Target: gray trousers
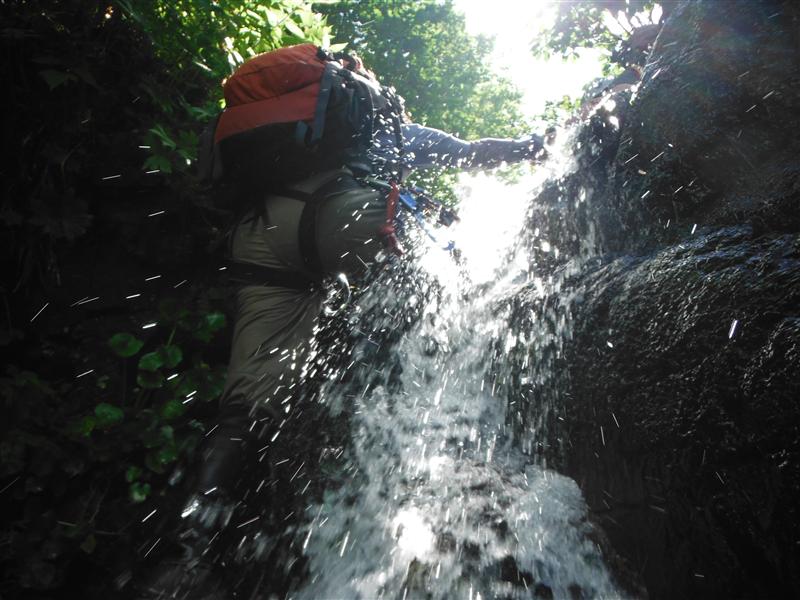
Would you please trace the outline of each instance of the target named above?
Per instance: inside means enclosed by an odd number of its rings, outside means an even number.
[[[258,413],[280,415],[289,411],[288,400],[301,377],[321,311],[323,298],[321,293],[267,285],[249,285],[237,290],[237,313],[226,383],[222,398],[223,412],[248,412],[252,418]],[[335,185],[318,206],[315,237],[324,273],[332,275],[343,273],[351,280],[365,273],[369,265],[373,264],[385,245],[379,229],[386,220],[386,196],[365,185],[352,189],[353,177],[349,170],[342,169],[323,173],[289,187],[309,194],[333,181],[340,181],[348,191],[338,192]],[[251,212],[240,220],[232,235],[231,259],[287,271],[305,272],[304,262],[300,253],[298,228],[305,203],[300,200],[276,195],[264,198],[263,218]]]

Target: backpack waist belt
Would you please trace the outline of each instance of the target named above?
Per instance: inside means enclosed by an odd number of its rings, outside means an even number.
[[[260,285],[280,287],[301,291],[313,290],[320,283],[299,272],[282,270],[253,263],[228,260],[225,272],[230,281],[242,285]]]

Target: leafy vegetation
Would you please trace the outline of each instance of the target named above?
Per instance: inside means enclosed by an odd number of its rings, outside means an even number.
[[[654,40],[660,29],[660,23],[671,8],[669,3],[660,4],[651,0],[588,0],[584,2],[564,2],[558,4],[555,21],[552,27],[535,37],[532,44],[532,51],[536,56],[546,59],[556,55],[566,59],[576,58],[584,49],[602,49],[603,77],[587,83],[582,90],[589,101],[600,91],[607,88],[612,77],[618,76],[632,66],[639,68],[644,65]],[[565,96],[559,101],[548,101],[540,119],[552,126],[575,120],[582,103],[581,99]]]
[[[34,597],[66,590],[84,597],[110,597],[111,581],[121,573],[114,562],[136,545],[137,526],[206,430],[222,390],[228,345],[227,292],[214,274],[215,247],[226,220],[199,185],[192,170],[199,131],[220,105],[220,81],[242,60],[253,53],[304,40],[322,43],[331,31],[305,1],[281,0],[262,2],[93,2],[89,0],[28,1],[1,5],[0,44],[6,57],[0,69],[8,86],[3,135],[8,158],[3,164],[1,226],[3,323],[0,333],[0,388],[4,417],[0,429],[0,506],[5,518],[0,533],[1,596]]]
[[[653,29],[668,3],[664,3],[664,7],[652,0],[589,0],[581,2],[559,2],[554,26],[534,41],[533,52],[539,56],[548,57],[554,54],[559,54],[566,58],[573,57],[583,48],[600,48],[606,50],[609,59],[605,66],[606,74],[610,73],[616,68],[633,64],[641,64],[652,36]],[[611,21],[616,24],[617,34],[610,25]]]
[[[6,482],[2,501],[8,525],[3,534],[8,544],[2,560],[7,568],[11,562],[23,588],[50,589],[63,585],[69,564],[107,560],[96,549],[110,550],[107,544],[135,536],[126,504],[144,502],[152,492],[163,490],[170,471],[183,458],[188,457],[207,428],[203,423],[213,412],[224,382],[224,366],[208,364],[209,344],[226,326],[225,316],[217,311],[173,309],[166,300],[159,309],[161,324],[172,328],[166,341],[155,335],[144,338],[125,332],[114,334],[108,341],[105,361],[100,358],[104,347],[78,349],[74,358],[92,359],[97,367],[72,378],[54,376],[49,379],[34,371],[10,365],[5,368],[0,383],[5,419],[0,454],[2,465],[0,479]],[[67,351],[58,342],[47,342],[62,353]]]
[[[303,0],[164,0],[144,3],[121,0],[119,4],[124,16],[146,32],[162,65],[163,86],[152,86],[147,90],[156,101],[161,114],[143,138],[143,143],[151,152],[144,164],[146,170],[158,169],[163,172],[186,171],[196,158],[198,138],[195,132],[198,124],[211,120],[223,105],[219,83],[245,60],[259,53],[302,42],[311,42],[328,47],[331,42],[331,31],[322,16],[313,11],[310,3]]]

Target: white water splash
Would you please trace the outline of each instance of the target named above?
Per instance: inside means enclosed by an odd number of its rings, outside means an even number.
[[[591,540],[584,502],[575,481],[537,466],[518,449],[506,424],[507,400],[494,392],[498,381],[492,373],[492,343],[508,335],[508,315],[495,315],[492,306],[498,295],[527,271],[528,258],[520,244],[515,245],[530,193],[529,184],[511,188],[479,179],[472,193],[465,196],[458,239],[474,282],[492,281],[494,286],[466,287],[454,266],[441,260],[445,253],[434,249],[422,262],[436,270],[445,286],[443,294],[396,349],[403,358],[402,391],[391,393],[383,386],[368,387],[358,400],[352,422],[354,443],[347,457],[350,480],[327,492],[323,503],[307,507],[308,522],[302,534],[303,550],[309,559],[310,578],[292,598],[455,598],[530,597],[537,591],[559,598],[572,597],[578,589],[584,598],[616,598],[621,597],[604,565],[600,551]],[[337,384],[331,382],[323,392],[331,405],[337,405]],[[363,297],[362,304],[382,303],[381,290]],[[430,352],[431,339],[437,340],[438,352]]]

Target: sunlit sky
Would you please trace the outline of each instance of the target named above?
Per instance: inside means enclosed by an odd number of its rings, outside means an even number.
[[[559,57],[544,60],[535,58],[530,50],[531,42],[538,32],[552,25],[557,7],[555,3],[544,0],[454,0],[455,7],[465,15],[468,33],[489,35],[495,38],[494,65],[524,92],[523,111],[530,120],[542,114],[547,100],[559,100],[565,95],[580,97],[585,84],[601,75],[600,51],[585,52],[578,60],[565,61]],[[507,260],[507,245],[515,238],[524,219],[531,190],[541,178],[546,176],[545,172],[525,176],[516,185],[510,186],[490,173],[461,173],[459,178],[461,198],[460,213],[463,220],[449,233],[465,259],[471,279],[476,283],[493,280],[495,270]],[[560,151],[551,152],[552,156],[544,171],[549,172],[560,155]],[[441,252],[430,253],[431,260],[444,262],[447,257]],[[441,278],[447,270],[445,266],[430,266]],[[534,124],[534,133],[542,133],[538,124]]]
[[[601,75],[600,50],[590,50],[583,52],[578,60],[563,61],[560,57],[554,57],[547,61],[535,58],[530,51],[531,41],[536,34],[553,23],[558,3],[547,0],[455,0],[455,7],[465,14],[468,31],[472,34],[483,34],[495,37],[495,63],[500,71],[512,79],[524,93],[523,110],[528,117],[541,114],[547,100],[559,100],[565,95],[580,96],[583,86],[589,81]]]

